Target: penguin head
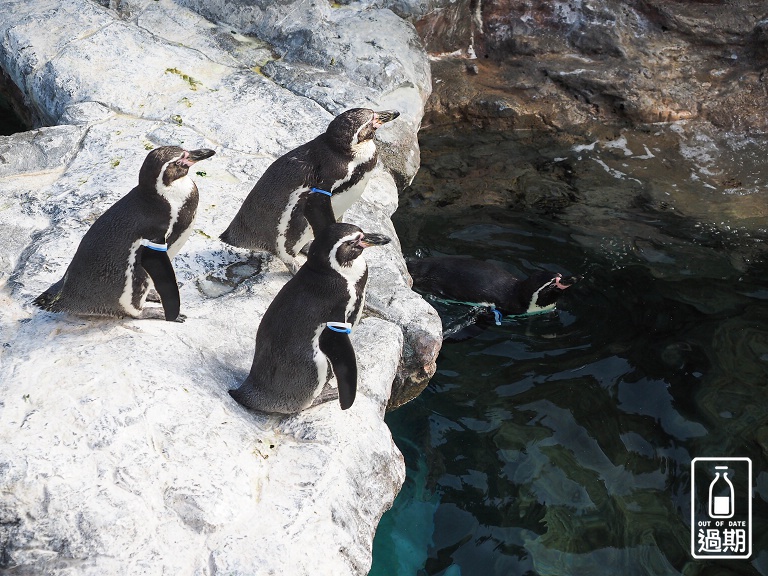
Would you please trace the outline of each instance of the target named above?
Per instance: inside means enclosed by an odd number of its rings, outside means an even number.
[[[147,187],[151,189],[159,189],[161,185],[165,187],[171,186],[173,182],[187,176],[189,169],[195,162],[211,157],[216,152],[209,149],[201,149],[188,151],[176,146],[163,146],[149,152],[140,170],[139,181],[140,186]]]
[[[540,271],[534,273],[527,279],[522,282],[520,288],[522,299],[527,299],[527,312],[536,312],[548,310],[554,307],[564,290],[576,283],[581,278],[575,277],[563,278],[561,274],[544,271]]]
[[[307,265],[315,267],[330,267],[335,270],[341,271],[352,266],[357,258],[361,255],[364,249],[372,246],[385,245],[391,241],[390,237],[380,234],[363,232],[360,228],[354,225],[345,223],[334,223],[325,228],[312,243],[308,255]]]
[[[326,134],[335,147],[344,150],[354,149],[359,145],[373,139],[376,130],[384,124],[393,120],[398,117],[400,113],[396,111],[376,111],[364,108],[355,108],[346,111],[337,116],[328,126]]]

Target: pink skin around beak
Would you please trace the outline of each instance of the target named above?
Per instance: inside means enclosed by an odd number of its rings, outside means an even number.
[[[198,150],[184,151],[181,157],[176,162],[177,165],[190,167],[197,162],[215,155],[215,151],[210,149],[196,149]]]
[[[562,290],[569,288],[572,284],[565,284],[561,283],[562,275],[558,274],[557,275],[554,281],[556,287]]]
[[[178,161],[177,159],[177,164],[182,165],[187,167],[191,167],[195,162],[195,161],[190,159],[189,156],[189,152],[185,151],[184,151],[182,156]]]

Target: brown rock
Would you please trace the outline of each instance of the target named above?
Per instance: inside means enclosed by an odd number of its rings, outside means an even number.
[[[496,0],[479,4],[468,2],[448,3],[425,14],[415,23],[433,56],[458,51],[450,57],[433,60],[434,94],[428,105],[427,125],[461,121],[503,128],[545,127],[576,132],[592,131],[607,123],[625,126],[700,118],[726,130],[768,132],[768,92],[763,78],[768,67],[768,7],[760,0],[723,1],[601,0],[579,4],[549,0]]]

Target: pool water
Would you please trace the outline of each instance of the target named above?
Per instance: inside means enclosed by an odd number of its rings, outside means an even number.
[[[627,175],[638,175],[649,158],[622,158],[624,178],[604,168],[610,151],[603,147],[603,163],[582,156],[584,149],[551,150],[551,159],[570,155],[574,171],[587,170],[578,160],[605,174],[606,181],[582,176],[594,188],[582,194],[577,180],[575,194],[586,200],[554,214],[514,210],[500,204],[458,209],[438,208],[417,193],[403,201],[394,219],[407,256],[461,254],[498,262],[519,276],[543,268],[585,278],[566,291],[555,312],[503,321],[470,340],[443,345],[436,374],[420,397],[385,417],[406,460],[407,479],[391,510],[384,515],[376,534],[371,576],[688,575],[768,574],[768,263],[764,258],[765,223],[758,213],[735,215],[724,194],[758,205],[768,174],[759,162],[738,169],[752,178],[749,191],[717,189],[707,206],[684,204],[703,180],[691,177],[691,165],[680,166],[678,193],[661,209],[657,201],[633,202],[617,193],[611,206],[612,187],[641,189],[646,199],[665,192],[653,169],[627,183]],[[753,554],[749,560],[694,560],[691,555],[691,464],[693,457],[751,457],[753,468]],[[468,311],[460,305],[435,303],[446,327],[460,323]],[[650,156],[670,158],[682,145],[669,152],[645,143]],[[521,158],[497,143],[489,146],[514,160]],[[429,142],[421,142],[429,171]],[[752,152],[767,148],[752,142]]]

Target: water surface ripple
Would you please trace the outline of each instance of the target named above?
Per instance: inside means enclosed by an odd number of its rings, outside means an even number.
[[[409,468],[406,483],[392,510],[383,517],[375,539],[372,576],[659,575],[768,574],[768,296],[762,215],[749,209],[740,216],[725,195],[748,197],[748,205],[765,203],[768,178],[759,143],[739,144],[745,152],[744,166],[718,168],[711,155],[735,161],[738,145],[695,153],[676,141],[670,153],[644,133],[625,135],[614,148],[566,149],[540,146],[532,166],[571,163],[569,186],[578,201],[553,213],[514,210],[506,203],[453,209],[450,198],[438,209],[417,187],[395,216],[406,254],[462,254],[496,261],[520,276],[541,268],[584,276],[584,281],[569,289],[555,313],[508,320],[471,340],[444,345],[436,375],[420,397],[386,417]],[[754,461],[753,552],[751,560],[694,560],[690,554],[690,460],[705,456],[748,456]],[[653,170],[627,185],[626,175],[639,174],[648,158],[632,159],[622,151],[630,146],[674,164],[678,172]],[[713,185],[697,167],[703,161],[711,173],[728,171],[741,177],[723,177],[726,185],[742,184],[743,191]],[[446,326],[462,321],[466,308],[435,302]],[[527,161],[524,152],[491,142],[489,155],[505,153],[510,166]],[[696,187],[716,196],[710,203],[690,206]],[[622,174],[610,173],[609,154],[621,152]],[[658,201],[674,184],[678,191],[663,207]],[[443,160],[427,157],[426,170]],[[488,179],[496,185],[505,177],[496,173]],[[709,147],[710,139],[688,138]]]

